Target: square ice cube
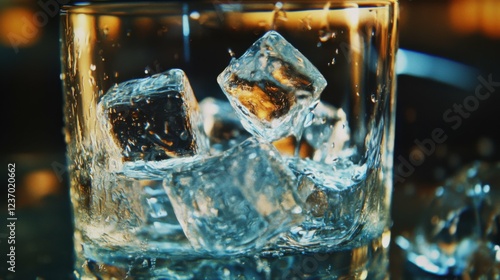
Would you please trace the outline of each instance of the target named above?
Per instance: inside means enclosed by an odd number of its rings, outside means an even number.
[[[147,78],[130,80],[112,87],[101,99],[99,106],[104,116],[103,122],[107,123],[115,141],[121,148],[124,161],[144,160],[157,160],[188,156],[208,152],[208,140],[204,132],[197,102],[185,73],[179,69],[173,69]]]
[[[239,59],[233,59],[230,64],[217,78],[219,84],[240,117],[243,125],[253,135],[263,137],[269,142],[292,134],[297,136],[301,134],[305,117],[316,104],[322,91],[326,86],[326,80],[310,61],[275,31],[269,31],[252,45]]]
[[[298,178],[298,187],[297,191],[301,199],[305,201],[304,212],[305,219],[302,224],[292,228],[284,237],[288,243],[303,246],[316,245],[333,246],[344,241],[354,234],[363,222],[363,212],[366,195],[366,181],[367,172],[366,165],[358,166],[347,160],[339,160],[332,165],[322,163],[307,159],[291,158],[287,160],[291,169]]]
[[[164,186],[172,203],[176,215],[193,247],[199,250],[204,250],[212,254],[235,254],[244,253],[261,248],[268,241],[279,233],[289,230],[293,225],[299,225],[302,220],[300,201],[296,195],[296,179],[292,172],[285,166],[275,148],[270,143],[263,143],[254,138],[250,138],[239,145],[219,155],[198,160],[180,167],[168,173],[164,182]]]

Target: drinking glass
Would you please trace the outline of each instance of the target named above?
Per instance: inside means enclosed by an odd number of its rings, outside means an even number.
[[[97,2],[77,3],[63,7],[61,15],[61,53],[64,94],[65,132],[75,231],[75,276],[83,279],[329,279],[337,277],[383,279],[387,277],[393,154],[398,5],[395,0],[293,1],[218,1]],[[267,73],[266,66],[249,69],[262,76],[251,81],[242,79],[231,85],[231,79],[243,75],[222,76],[221,72],[247,67],[240,57],[261,61],[270,51],[275,55],[265,62],[279,70]],[[265,117],[249,119],[244,100],[227,94],[232,90],[239,94],[246,88],[252,106],[265,106],[250,112],[264,112]],[[269,137],[259,128],[260,122],[272,127],[278,117],[288,118],[280,124],[284,132]],[[284,111],[269,113],[266,106],[284,107]],[[312,88],[318,91],[319,97],[302,96]],[[283,91],[286,98],[270,98],[272,94]],[[294,116],[292,106],[298,104],[301,111]],[[174,123],[183,129],[172,132]],[[285,86],[275,86],[281,80],[285,80]],[[247,50],[257,48],[257,54]],[[303,98],[310,102],[302,106]]]

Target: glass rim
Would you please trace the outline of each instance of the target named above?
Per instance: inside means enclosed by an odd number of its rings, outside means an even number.
[[[137,1],[129,2],[121,0],[113,0],[109,1],[76,1],[66,4],[61,7],[61,16],[68,13],[77,14],[114,15],[118,16],[130,14],[139,15],[160,15],[170,11],[178,15],[193,5],[199,5],[191,8],[216,9],[214,5],[220,5],[227,8],[235,6],[234,11],[261,11],[263,10],[272,12],[277,3],[281,2],[271,2],[263,0],[227,0],[223,1],[219,0],[201,0],[179,1],[157,1],[153,0],[145,1]],[[398,3],[398,0],[332,0],[328,1],[324,0],[320,1],[316,0],[287,0],[282,3],[287,10],[316,9],[324,9],[326,4],[330,5],[329,9],[364,8],[373,8],[390,6]]]

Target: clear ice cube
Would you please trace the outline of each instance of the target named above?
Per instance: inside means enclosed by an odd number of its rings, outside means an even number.
[[[298,178],[298,195],[305,203],[305,218],[303,223],[292,228],[284,237],[287,242],[293,245],[306,246],[316,245],[333,246],[345,241],[353,235],[363,223],[362,213],[365,204],[367,173],[366,165],[358,166],[347,160],[339,160],[333,166],[307,159],[289,158],[287,163]]]
[[[188,156],[208,152],[208,140],[203,130],[201,116],[199,112],[199,107],[188,80],[184,72],[178,69],[171,70],[145,78],[130,80],[114,86],[103,96],[99,104],[100,112],[103,116],[102,120],[112,134],[115,141],[121,149],[124,161],[147,160],[157,160]]]
[[[142,246],[147,242],[148,246],[155,246],[165,251],[185,254],[194,251],[185,235],[180,224],[177,219],[169,199],[163,187],[163,180],[154,177],[148,178],[144,176],[137,178],[126,173],[112,173],[105,171],[99,171],[95,176],[93,181],[96,187],[92,189],[93,197],[90,202],[92,221],[82,233],[96,244],[106,244],[123,249],[135,246]]]
[[[326,80],[310,61],[275,31],[269,31],[253,44],[240,58],[232,60],[229,65],[217,78],[219,84],[240,117],[243,125],[253,135],[262,137],[268,141],[272,141],[290,135],[300,136],[306,116],[318,101],[321,93],[326,86]]]
[[[350,139],[350,130],[348,125],[346,113],[340,108],[338,109],[332,106],[322,102],[320,102],[312,112],[313,118],[310,123],[305,129],[302,137],[315,149],[313,157],[314,160],[320,162],[331,163],[339,157],[344,157],[349,155],[342,154],[349,150],[345,147]]]
[[[406,250],[408,260],[427,272],[439,275],[448,275],[461,276],[465,279],[496,279],[500,274],[500,215],[500,163],[494,164],[475,162],[450,179],[442,186],[437,189],[430,205],[422,216],[422,220],[417,225],[413,235],[405,237],[399,236],[395,242],[402,248]]]
[[[175,169],[167,174],[164,185],[179,220],[186,235],[194,248],[216,255],[231,254],[243,254],[260,248],[268,241],[279,233],[288,230],[302,221],[301,209],[301,203],[296,194],[296,179],[292,172],[285,166],[276,150],[271,144],[261,142],[253,137],[220,155],[201,159]]]
[[[200,108],[203,119],[205,133],[208,135],[210,142],[210,149],[213,154],[219,153],[239,144],[251,136],[243,127],[240,120],[229,102],[213,98],[205,98],[200,103]]]

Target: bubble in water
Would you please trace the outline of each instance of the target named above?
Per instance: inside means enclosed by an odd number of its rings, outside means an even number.
[[[371,100],[374,104],[375,103],[378,101],[375,94],[373,92],[371,95]]]
[[[197,11],[192,11],[189,16],[190,18],[194,20],[198,20],[200,17],[200,13]]]
[[[96,69],[96,65],[92,64],[90,66],[90,70],[93,71],[97,70]]]
[[[129,37],[131,36],[131,31],[129,30],[127,30],[126,36]]]
[[[228,52],[231,57],[235,57],[236,55],[234,51],[232,49],[228,48]]]

